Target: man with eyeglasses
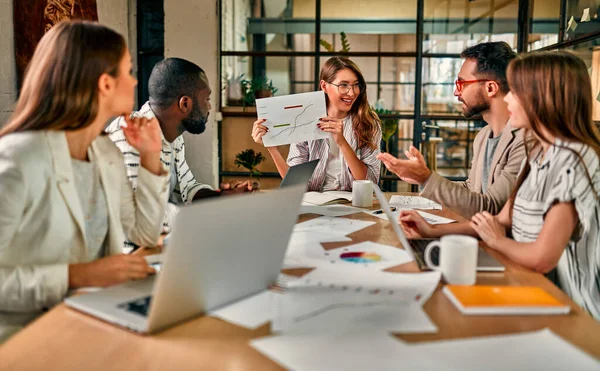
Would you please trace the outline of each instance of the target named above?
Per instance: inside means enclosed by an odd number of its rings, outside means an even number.
[[[396,174],[406,182],[423,186],[421,196],[437,201],[458,212],[465,218],[469,218],[478,212],[487,211],[493,214],[497,214],[509,198],[515,185],[520,167],[525,155],[523,133],[509,124],[510,114],[503,99],[509,90],[506,78],[506,72],[509,62],[517,56],[506,42],[488,42],[469,47],[460,54],[465,59],[456,81],[454,94],[462,104],[463,115],[468,118],[480,115],[487,124],[476,136],[473,143],[473,157],[471,170],[468,179],[464,182],[452,182],[427,168],[423,157],[417,149],[411,146],[410,150],[406,152],[407,160],[398,159],[386,153],[378,156],[388,169]]]

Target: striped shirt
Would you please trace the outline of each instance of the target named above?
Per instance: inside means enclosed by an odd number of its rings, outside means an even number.
[[[291,144],[287,162],[290,167],[317,159],[320,160],[309,182],[308,187],[308,191],[322,191],[326,176],[330,147],[329,143],[327,139],[318,139],[320,140],[306,141]],[[381,133],[381,128],[378,123],[378,130],[373,142],[375,145],[375,149],[367,147],[358,150],[358,142],[354,132],[350,117],[344,119],[343,133],[344,137],[354,151],[360,161],[362,161],[367,167],[367,179],[371,180],[374,184],[378,184],[381,167],[381,163],[376,157],[380,153]],[[355,180],[341,152],[340,153],[342,171],[339,190],[346,191],[352,191],[352,182]],[[334,177],[338,174],[329,174],[330,176]]]
[[[177,211],[176,205],[188,204],[192,202],[195,195],[200,189],[213,189],[208,185],[200,183],[196,180],[190,170],[185,158],[185,145],[183,136],[178,136],[171,144],[166,140],[163,134],[162,139],[161,161],[165,167],[170,168],[171,184],[171,191],[169,197],[169,202],[163,224],[163,233],[170,233],[171,223]],[[132,184],[134,191],[137,187],[137,180],[140,163],[140,159],[138,151],[129,144],[126,139],[120,126],[120,124],[125,120],[121,117],[112,122],[107,128],[106,131],[111,139],[121,151],[124,157],[128,177]],[[134,116],[139,117],[154,118],[155,115],[150,106],[149,102],[146,102],[138,112],[134,112]]]
[[[579,305],[600,321],[600,206],[597,193],[600,189],[600,161],[595,151],[586,145],[557,140],[554,145],[549,148],[544,159],[540,161],[541,154],[530,162],[531,171],[519,189],[515,201],[512,220],[512,237],[519,242],[532,242],[536,240],[543,226],[545,215],[556,202],[573,202],[578,216],[578,224],[559,261],[557,268],[559,286]],[[579,153],[583,161],[575,154],[567,147]],[[592,179],[592,183],[588,180],[586,169]]]

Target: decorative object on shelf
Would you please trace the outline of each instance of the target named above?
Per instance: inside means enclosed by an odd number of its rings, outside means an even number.
[[[227,106],[238,106],[243,104],[244,95],[242,89],[242,82],[243,74],[236,77],[232,77],[226,80],[225,88],[226,94]]]
[[[244,79],[240,81],[242,94],[243,94],[243,106],[254,106],[256,99],[271,97],[279,90],[273,86],[272,80],[270,80],[265,76],[261,76],[259,77],[254,77],[250,80]]]
[[[346,53],[350,51],[350,46],[345,32],[340,32],[340,37],[342,45],[342,49],[337,53]],[[329,52],[335,52],[334,47],[327,41],[323,39],[320,40],[320,45],[324,48]]]
[[[258,182],[259,178],[262,174],[257,168],[260,163],[264,161],[265,157],[263,156],[261,152],[256,152],[252,149],[247,149],[242,151],[236,155],[235,164],[239,167],[243,167],[247,169],[250,173],[249,179],[251,184],[253,184],[253,187],[258,188],[259,184]],[[253,182],[253,177],[257,180]]]

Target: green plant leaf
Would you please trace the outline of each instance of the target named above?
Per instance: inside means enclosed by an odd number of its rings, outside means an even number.
[[[324,47],[323,48],[329,52],[334,52],[334,49],[332,45],[327,41],[323,39],[320,40],[320,45]]]
[[[349,52],[351,48],[350,47],[347,37],[345,32],[340,32],[341,38],[342,48],[341,52]]]

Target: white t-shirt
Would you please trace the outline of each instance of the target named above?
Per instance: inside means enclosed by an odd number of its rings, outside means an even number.
[[[329,149],[327,165],[325,174],[325,178],[322,190],[325,191],[339,190],[341,188],[342,166],[342,155],[339,147],[332,138],[331,134],[327,139],[329,145]],[[348,118],[344,118],[342,122],[343,122],[344,127],[347,123]]]

